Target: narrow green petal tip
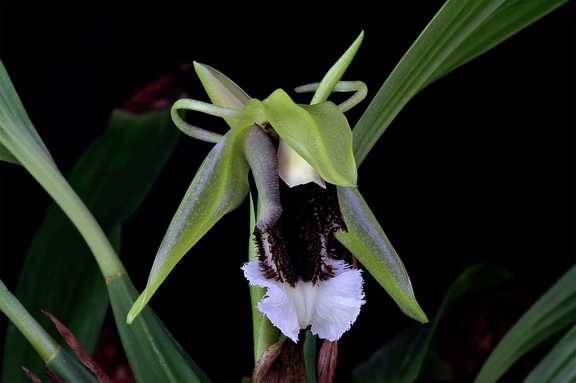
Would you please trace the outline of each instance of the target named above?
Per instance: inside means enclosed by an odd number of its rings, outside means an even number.
[[[364,36],[364,32],[363,30],[353,43],[340,58],[331,68],[326,74],[322,80],[310,104],[316,104],[327,100],[336,85],[340,80],[355,56],[362,42]]]
[[[144,291],[138,298],[134,303],[127,315],[127,318],[126,323],[131,325],[134,320],[141,312],[144,308],[146,304],[147,300],[146,297],[147,293],[145,289]]]

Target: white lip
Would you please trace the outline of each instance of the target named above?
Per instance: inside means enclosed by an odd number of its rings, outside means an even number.
[[[297,343],[300,330],[309,327],[312,333],[323,339],[333,341],[338,339],[352,326],[360,312],[360,306],[365,303],[363,289],[363,280],[360,269],[353,269],[343,261],[326,260],[333,268],[335,275],[331,278],[314,283],[300,281],[293,287],[288,284],[272,279],[267,279],[261,272],[258,260],[253,260],[242,266],[245,276],[251,284],[267,288],[267,293],[258,305],[258,309],[269,318],[272,323],[281,330],[283,334]]]

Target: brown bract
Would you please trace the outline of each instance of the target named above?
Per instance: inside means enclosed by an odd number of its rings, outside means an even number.
[[[260,358],[256,364],[252,378],[252,383],[268,383],[272,382],[279,383],[306,383],[307,381],[303,348],[304,340],[301,332],[299,343],[294,343],[290,338],[284,338],[269,347]]]

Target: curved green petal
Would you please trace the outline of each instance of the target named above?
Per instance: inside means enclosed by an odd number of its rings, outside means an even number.
[[[427,317],[416,301],[409,277],[402,262],[374,216],[356,188],[344,187],[338,187],[338,197],[342,214],[349,232],[337,231],[336,237],[361,263],[382,286],[394,300],[405,314],[418,321],[424,323],[428,322]]]
[[[158,251],[145,289],[136,301],[128,314],[127,320],[130,324],[147,303],[166,277],[179,261],[188,251],[222,216],[238,207],[246,197],[249,188],[248,177],[249,168],[243,153],[243,140],[248,127],[230,130],[219,143],[215,145],[202,164],[194,178],[169,226]]]
[[[313,105],[298,105],[281,89],[277,89],[266,99],[260,102],[266,117],[279,136],[317,171],[325,181],[336,185],[347,186],[355,186],[357,181],[357,171],[352,149],[352,133],[346,118],[336,105],[328,101]]]

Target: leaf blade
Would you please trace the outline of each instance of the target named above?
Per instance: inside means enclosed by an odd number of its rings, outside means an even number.
[[[179,132],[172,126],[169,111],[153,111],[137,115],[117,108],[112,114],[107,129],[89,147],[75,165],[68,178],[68,182],[93,213],[116,250],[120,247],[120,224],[137,209],[145,197],[167,161],[178,140]],[[54,337],[58,336],[48,319],[39,313],[42,309],[58,313],[59,318],[67,325],[89,353],[93,350],[109,304],[108,295],[103,278],[91,252],[83,238],[63,211],[54,203],[48,210],[31,243],[22,267],[15,294],[40,323]],[[3,379],[10,381],[21,374],[19,366],[23,364],[37,374],[42,373],[43,363],[13,325],[9,323],[5,342],[2,372]]]
[[[549,338],[573,324],[576,316],[576,285],[574,281],[576,277],[576,265],[574,265],[548,290],[542,295],[514,325],[502,340],[497,345],[483,365],[475,379],[475,382],[496,382],[517,359]]]
[[[568,1],[565,0],[537,1],[533,2],[520,0],[508,1],[501,0],[465,2],[454,0],[448,0],[408,50],[379,90],[353,130],[355,159],[359,167],[381,136],[405,105],[422,89],[459,66],[485,52]],[[513,16],[514,23],[507,22]]]
[[[127,274],[122,274],[108,282],[108,289],[116,323],[130,366],[137,382],[209,382],[208,378],[189,356],[182,347],[173,337],[154,313],[149,306],[144,307],[138,318],[131,324],[127,324],[125,319],[136,298],[138,293]]]

